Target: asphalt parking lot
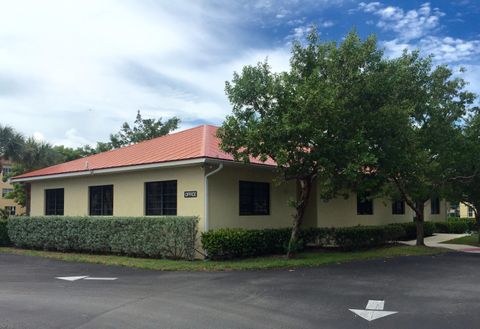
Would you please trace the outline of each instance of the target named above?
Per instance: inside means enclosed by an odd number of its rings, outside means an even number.
[[[0,254],[0,328],[232,328],[423,328],[480,328],[480,254],[450,253],[433,256],[400,257],[396,259],[355,262],[311,268],[256,271],[194,273],[190,272],[160,272],[89,264],[71,263],[26,256]],[[349,309],[354,309],[370,319],[382,316],[389,312],[396,312],[369,322]],[[80,276],[68,281],[56,277]],[[370,309],[365,310],[368,302]]]

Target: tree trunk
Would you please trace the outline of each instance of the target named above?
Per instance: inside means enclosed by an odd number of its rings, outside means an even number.
[[[477,211],[475,211],[476,226],[477,230],[478,238],[478,242],[480,245],[480,213]]]
[[[26,202],[25,206],[26,210],[26,216],[30,216],[31,206],[31,185],[30,183],[26,183],[26,188],[25,186],[26,192]]]
[[[304,179],[299,179],[298,182],[300,189],[300,194],[298,200],[296,204],[296,212],[293,217],[293,223],[290,241],[289,241],[287,253],[287,258],[291,258],[294,256],[297,249],[297,245],[301,226],[308,202],[311,190],[312,182],[312,178],[309,177]]]
[[[424,239],[424,202],[417,202],[416,209],[416,216],[415,220],[416,224],[416,246],[425,246]]]

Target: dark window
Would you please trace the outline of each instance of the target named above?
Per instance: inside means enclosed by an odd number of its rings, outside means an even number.
[[[365,196],[357,195],[357,215],[372,215],[373,213],[373,200]]]
[[[440,201],[438,197],[436,197],[431,199],[431,214],[440,214]]]
[[[95,216],[109,216],[113,215],[113,185],[107,185],[103,186],[89,186],[89,199],[90,215]]]
[[[2,198],[6,198],[9,193],[13,192],[13,189],[9,188],[6,188],[2,189]]]
[[[6,206],[5,209],[8,214],[8,215],[12,215],[12,216],[16,214],[16,206]]]
[[[392,214],[397,215],[401,215],[405,214],[405,202],[402,200],[399,200],[392,202]]]
[[[250,215],[269,215],[270,205],[270,183],[255,182],[243,181],[239,181],[239,212],[241,216]]]
[[[167,181],[151,182],[145,183],[145,188],[146,194],[145,203],[146,201],[145,211],[146,215],[177,215],[177,183],[176,179],[171,181]]]
[[[474,213],[473,208],[469,206],[468,208],[468,212],[467,216],[470,217],[474,217]]]
[[[12,167],[8,166],[3,166],[2,171],[2,175],[5,176],[9,175],[12,171]]]
[[[45,190],[45,215],[64,215],[64,190],[63,188],[59,188],[57,189],[49,189]]]

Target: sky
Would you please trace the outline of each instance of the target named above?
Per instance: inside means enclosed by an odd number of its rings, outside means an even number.
[[[312,25],[316,25],[323,41],[340,41],[354,27],[362,38],[375,33],[387,57],[398,56],[405,49],[419,49],[423,55],[433,54],[435,64],[448,64],[458,75],[461,67],[467,70],[462,76],[469,82],[468,90],[480,93],[480,0],[440,1],[391,1],[367,2],[343,0],[286,0],[226,1],[81,0],[75,1],[55,0],[0,0],[0,124],[12,126],[25,135],[52,143],[75,147],[107,140],[110,133],[117,132],[124,121],[133,122],[138,109],[145,118],[168,118],[176,115],[182,120],[181,129],[207,123],[219,125],[232,109],[224,92],[225,82],[245,65],[253,65],[267,58],[275,72],[288,70],[291,44],[294,39],[302,40]]]

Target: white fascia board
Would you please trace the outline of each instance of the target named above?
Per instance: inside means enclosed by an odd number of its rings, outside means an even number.
[[[206,162],[206,158],[199,158],[195,159],[191,159],[158,163],[139,165],[136,165],[120,167],[100,169],[96,169],[77,172],[66,173],[47,175],[30,177],[15,179],[10,179],[10,182],[15,183],[36,181],[52,179],[65,178],[79,177],[84,176],[89,176],[99,174],[106,174],[126,172],[152,169],[169,167],[188,166],[198,164],[202,164]]]
[[[278,167],[274,166],[265,164],[251,163],[247,163],[236,161],[231,160],[227,160],[211,158],[206,158],[206,159],[205,163],[210,164],[217,164],[222,163],[225,165],[232,167],[246,167],[244,166],[252,167],[260,169],[273,170],[274,170]]]

